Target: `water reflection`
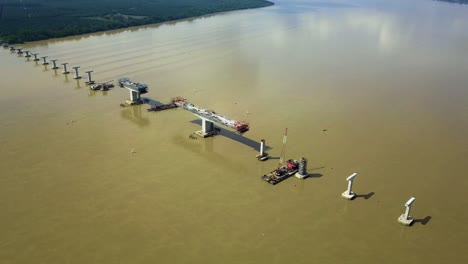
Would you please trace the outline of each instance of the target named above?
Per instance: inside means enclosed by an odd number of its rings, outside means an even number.
[[[227,152],[218,153],[214,151],[215,138],[207,138],[198,140],[194,140],[189,138],[185,138],[179,135],[177,135],[172,138],[172,142],[176,145],[182,147],[182,148],[191,152],[199,157],[202,157],[209,160],[209,162],[217,165],[227,169],[238,171],[244,171],[248,168],[243,164],[238,162],[232,161],[234,160],[228,156],[233,153]]]
[[[75,89],[79,89],[82,88],[81,83],[79,79],[75,79],[76,83]]]
[[[142,112],[142,105],[136,105],[134,106],[127,106],[122,109],[120,113],[121,113],[121,117],[140,127],[145,127],[149,125],[150,123],[149,119],[147,117],[143,117]]]

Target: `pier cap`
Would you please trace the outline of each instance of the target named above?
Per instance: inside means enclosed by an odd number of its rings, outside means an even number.
[[[357,175],[357,173],[354,173],[345,179],[348,181],[349,181],[356,177]]]
[[[405,206],[411,206],[411,204],[415,201],[415,197],[411,197],[406,203]]]

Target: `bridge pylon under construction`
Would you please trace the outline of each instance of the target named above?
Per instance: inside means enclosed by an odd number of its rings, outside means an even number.
[[[212,136],[217,134],[217,130],[215,126],[215,123],[235,130],[237,133],[242,134],[248,131],[250,128],[248,123],[244,121],[238,121],[234,120],[215,112],[216,111],[201,108],[189,102],[185,98],[177,97],[172,100],[174,104],[190,112],[202,120],[202,130],[196,132],[196,134],[203,137],[207,137]]]
[[[144,103],[143,99],[141,98],[141,94],[144,94],[148,92],[148,87],[146,84],[136,83],[129,80],[131,79],[126,78],[122,78],[118,81],[120,87],[125,88],[130,91],[130,99],[125,102],[130,105],[135,105]]]

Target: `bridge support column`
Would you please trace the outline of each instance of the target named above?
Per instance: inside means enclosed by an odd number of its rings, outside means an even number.
[[[260,161],[264,161],[268,159],[269,158],[268,153],[267,153],[264,151],[265,147],[265,141],[263,138],[260,143],[260,151],[259,155],[256,156],[256,158]]]
[[[416,200],[415,199],[414,197],[411,197],[406,203],[405,205],[406,209],[404,214],[403,214],[398,218],[398,222],[401,224],[408,226],[410,226],[414,220],[414,219],[409,216],[412,203]]]
[[[69,74],[70,73],[67,69],[67,64],[69,63],[62,63],[62,64],[64,68],[63,72],[61,73],[65,74]]]
[[[90,85],[94,84],[96,82],[92,80],[91,75],[91,73],[94,71],[86,71],[86,72],[88,75],[88,81],[85,82],[85,84]]]
[[[30,53],[29,55],[30,51],[25,51],[26,55],[24,56],[27,58],[31,57]]]
[[[357,175],[357,173],[353,173],[353,174],[346,178],[346,179],[348,182],[348,187],[346,191],[342,193],[342,197],[348,200],[352,200],[356,195],[356,194],[352,192],[352,188],[354,179]]]
[[[55,69],[59,69],[58,68],[56,64],[56,61],[58,60],[55,59],[50,61],[54,64],[53,65],[52,69],[57,70]]]
[[[43,61],[42,65],[46,65],[50,64],[46,61],[47,57],[48,56],[43,56],[45,57],[40,57],[44,60]]]
[[[17,54],[23,54],[22,48],[18,48],[17,50]]]
[[[307,159],[303,158],[301,158],[301,160],[299,162],[299,166],[298,171],[295,175],[295,177],[301,179],[306,179],[304,178],[308,177],[307,170]]]
[[[141,100],[140,93],[136,91],[130,90],[130,101],[134,103],[136,103],[140,101]]]
[[[32,61],[38,61],[41,59],[37,58],[38,53],[34,54],[31,54],[34,56],[34,60]]]
[[[74,66],[76,67],[72,67],[75,71],[75,77],[72,78],[77,79],[81,79],[81,76],[79,76],[79,71],[77,70],[81,67],[79,66]]]
[[[216,134],[214,123],[206,119],[202,118],[202,130],[196,132],[196,134],[197,134],[205,138],[208,137],[212,136]]]

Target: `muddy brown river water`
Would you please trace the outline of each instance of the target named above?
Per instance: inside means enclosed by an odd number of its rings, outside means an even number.
[[[241,137],[226,129],[214,138],[191,140],[187,136],[201,128],[194,115],[180,109],[147,113],[148,105],[120,108],[119,104],[129,97],[126,90],[115,88],[107,92],[90,92],[83,80],[78,81],[5,50],[0,50],[0,264],[36,263],[360,263],[468,263],[468,201],[465,196],[468,185],[468,6],[425,0],[351,0],[333,1],[277,0],[275,6],[261,9],[232,12],[172,23],[24,44],[24,48],[80,68],[81,72],[92,69],[95,80],[106,81],[126,77],[148,84],[150,88],[147,98],[165,103],[175,96],[182,96],[197,104],[233,118],[250,122],[252,129]],[[259,177],[277,167],[277,158],[261,163],[255,160],[259,140],[265,137],[270,155],[278,158],[282,148],[282,133],[287,126],[289,132],[285,158],[308,157],[311,177],[304,180],[291,178],[275,186],[262,182]],[[411,228],[397,224],[397,217],[404,212],[404,203],[412,196],[417,197],[410,214],[417,220]],[[354,172],[358,172],[353,191],[362,196],[352,201],[343,200],[340,195],[346,188],[345,178]]]

